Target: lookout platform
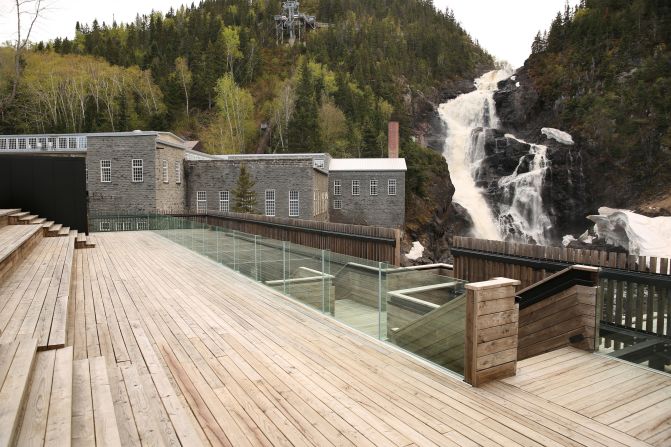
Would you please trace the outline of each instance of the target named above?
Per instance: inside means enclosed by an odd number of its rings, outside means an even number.
[[[36,343],[20,337],[0,347],[0,429],[0,446],[32,439],[38,444],[56,444],[66,438],[74,445],[202,445],[431,446],[518,445],[662,446],[671,443],[671,378],[621,361],[568,348],[523,360],[518,365],[518,376],[474,388],[463,382],[461,378],[392,346],[365,335],[152,232],[97,234],[95,248],[73,251],[65,348],[37,352]]]

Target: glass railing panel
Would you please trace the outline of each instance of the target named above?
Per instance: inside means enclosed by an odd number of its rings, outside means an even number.
[[[379,339],[385,331],[386,321],[382,313],[384,302],[383,296],[386,264],[382,263],[373,266],[368,262],[354,262],[351,258],[343,265],[331,262],[331,273],[337,267],[337,274],[333,275],[334,293],[333,301],[334,311],[334,318],[351,327]],[[347,260],[340,257],[341,262]]]
[[[388,272],[386,293],[387,333],[388,341],[417,355],[463,375],[464,361],[465,327],[466,313],[465,282],[460,280],[424,271],[401,270]]]

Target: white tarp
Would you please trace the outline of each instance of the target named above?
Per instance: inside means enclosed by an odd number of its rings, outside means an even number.
[[[419,241],[415,241],[410,251],[406,256],[407,259],[412,260],[416,260],[422,257],[423,256],[424,248],[420,242]]]
[[[621,247],[628,250],[629,254],[641,256],[671,257],[671,217],[659,217],[651,218],[626,210],[614,209],[602,207],[598,209],[599,214],[587,217],[595,223],[595,230],[600,239],[605,239],[606,243]]]
[[[572,136],[568,133],[557,129],[551,128],[545,128],[545,127],[541,129],[541,133],[549,139],[553,139],[562,144],[567,145],[573,145],[574,143]]]

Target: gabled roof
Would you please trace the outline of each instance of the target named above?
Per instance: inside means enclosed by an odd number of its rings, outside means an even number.
[[[328,171],[407,171],[407,166],[404,158],[350,158],[348,159],[332,159]]]

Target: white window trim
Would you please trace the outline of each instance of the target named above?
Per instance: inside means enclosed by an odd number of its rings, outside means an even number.
[[[163,183],[169,183],[169,165],[167,160],[163,160],[162,164],[163,174]]]
[[[176,184],[180,184],[182,183],[181,172],[181,163],[180,161],[176,161],[175,164],[175,168]]]
[[[341,180],[334,180],[333,189],[334,192],[334,196],[341,196],[342,194],[342,185]]]
[[[397,180],[395,179],[389,179],[388,182],[388,194],[389,196],[393,196],[397,195]]]
[[[295,190],[289,192],[289,217],[300,217],[300,192]],[[295,194],[295,198],[292,198],[292,194],[296,193]],[[293,206],[295,206],[295,212],[293,207]]]
[[[100,179],[101,183],[111,183],[111,160],[100,160]],[[109,174],[109,178],[105,181],[105,171],[106,169]],[[102,165],[106,164],[109,166],[104,166]]]
[[[334,199],[333,205],[333,209],[337,210],[341,210],[342,208],[342,199],[337,198],[339,199]]]
[[[360,180],[352,180],[352,196],[359,196],[360,194]],[[356,187],[356,191],[355,189]]]
[[[226,213],[230,212],[230,193],[227,189],[226,191],[219,191],[219,211],[222,212],[226,212]]]
[[[379,183],[378,180],[374,179],[371,179],[369,183],[369,192],[370,196],[377,196],[378,194],[378,187]]]
[[[138,220],[136,223],[136,227],[138,231],[144,231],[148,230],[148,222],[145,220]]]
[[[207,212],[207,192],[205,191],[197,191],[196,196],[196,213],[199,214]]]
[[[108,221],[103,221],[99,222],[99,231],[104,232],[112,231],[111,230],[111,223]]]
[[[276,214],[276,190],[272,189],[267,189],[264,194],[265,202],[265,206],[264,210],[265,212],[265,216],[274,217]],[[268,197],[272,196],[272,198]]]
[[[131,173],[131,177],[132,183],[144,183],[144,163],[143,159],[132,159],[131,167],[132,169]],[[136,170],[139,170],[139,176],[136,177]]]

